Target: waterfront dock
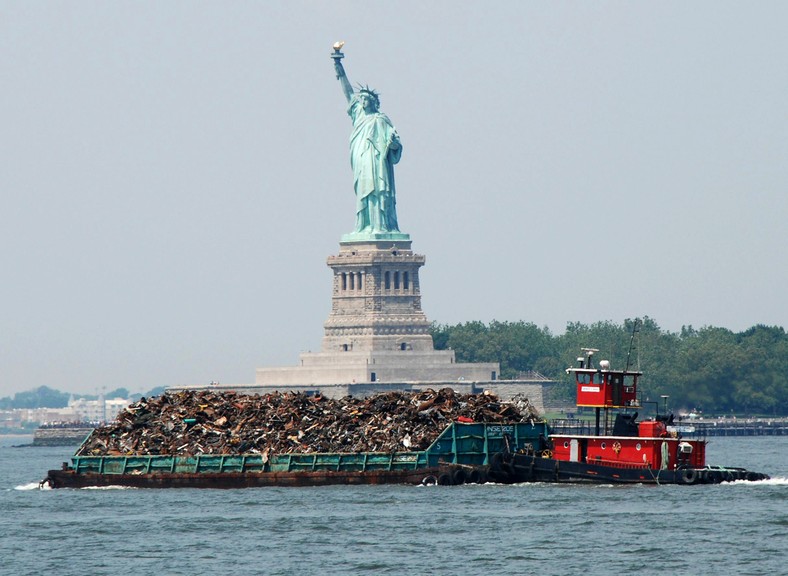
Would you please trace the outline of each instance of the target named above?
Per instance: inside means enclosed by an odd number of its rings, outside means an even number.
[[[779,436],[788,435],[788,418],[754,419],[731,419],[687,420],[676,420],[669,429],[675,429],[678,433],[687,438],[707,437],[742,436]],[[563,434],[594,434],[594,424],[591,420],[577,419],[559,419],[549,422],[554,433]]]

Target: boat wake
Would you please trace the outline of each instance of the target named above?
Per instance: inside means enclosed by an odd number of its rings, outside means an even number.
[[[28,491],[44,489],[51,489],[47,484],[42,485],[38,482],[33,482],[27,484],[19,485],[14,487],[14,490],[23,491]]]
[[[52,490],[51,486],[47,483],[32,482],[32,483],[19,485],[14,487],[14,490],[21,491],[48,490]],[[91,486],[91,487],[80,488],[84,490],[124,490],[137,489],[133,487],[123,486]]]
[[[720,484],[720,486],[739,486],[762,485],[772,485],[781,486],[788,485],[788,477],[775,477],[773,478],[756,481],[739,480],[732,482],[728,482]]]

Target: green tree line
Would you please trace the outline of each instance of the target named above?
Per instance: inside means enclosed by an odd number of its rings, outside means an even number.
[[[531,369],[557,381],[570,404],[574,401],[574,387],[565,369],[575,364],[582,346],[599,349],[595,360],[608,359],[614,369],[624,368],[629,361],[630,369],[644,371],[639,390],[644,399],[656,400],[662,395],[669,395],[671,410],[699,410],[707,414],[731,414],[788,415],[788,337],[782,327],[758,325],[738,333],[719,327],[684,327],[677,333],[662,330],[652,318],[628,319],[621,324],[608,321],[591,324],[569,323],[564,334],[554,335],[548,329],[524,322],[468,322],[451,326],[432,324],[432,335],[437,349],[454,349],[458,362],[500,362],[501,378],[511,379]]]

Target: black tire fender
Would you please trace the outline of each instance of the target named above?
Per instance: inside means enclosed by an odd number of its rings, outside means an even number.
[[[442,473],[438,476],[437,480],[437,484],[443,486],[449,486],[453,484],[452,477],[450,473],[446,472],[447,473]]]
[[[471,470],[468,476],[468,482],[474,484],[482,484],[486,482],[486,475],[484,471],[475,467],[473,470]]]
[[[698,471],[695,469],[689,468],[681,471],[681,479],[683,483],[688,484],[693,484],[697,481],[698,477]]]

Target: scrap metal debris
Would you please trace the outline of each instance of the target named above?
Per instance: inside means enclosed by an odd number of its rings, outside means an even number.
[[[78,451],[77,456],[129,455],[261,454],[265,457],[291,453],[337,453],[415,451],[427,449],[450,422],[505,422],[542,421],[526,398],[519,396],[511,402],[503,402],[495,394],[459,394],[447,387],[437,391],[431,389],[418,392],[388,392],[365,398],[345,397],[339,400],[302,393],[273,393],[262,395],[243,395],[231,392],[184,391],[138,401],[121,412],[114,423],[96,429]]]

